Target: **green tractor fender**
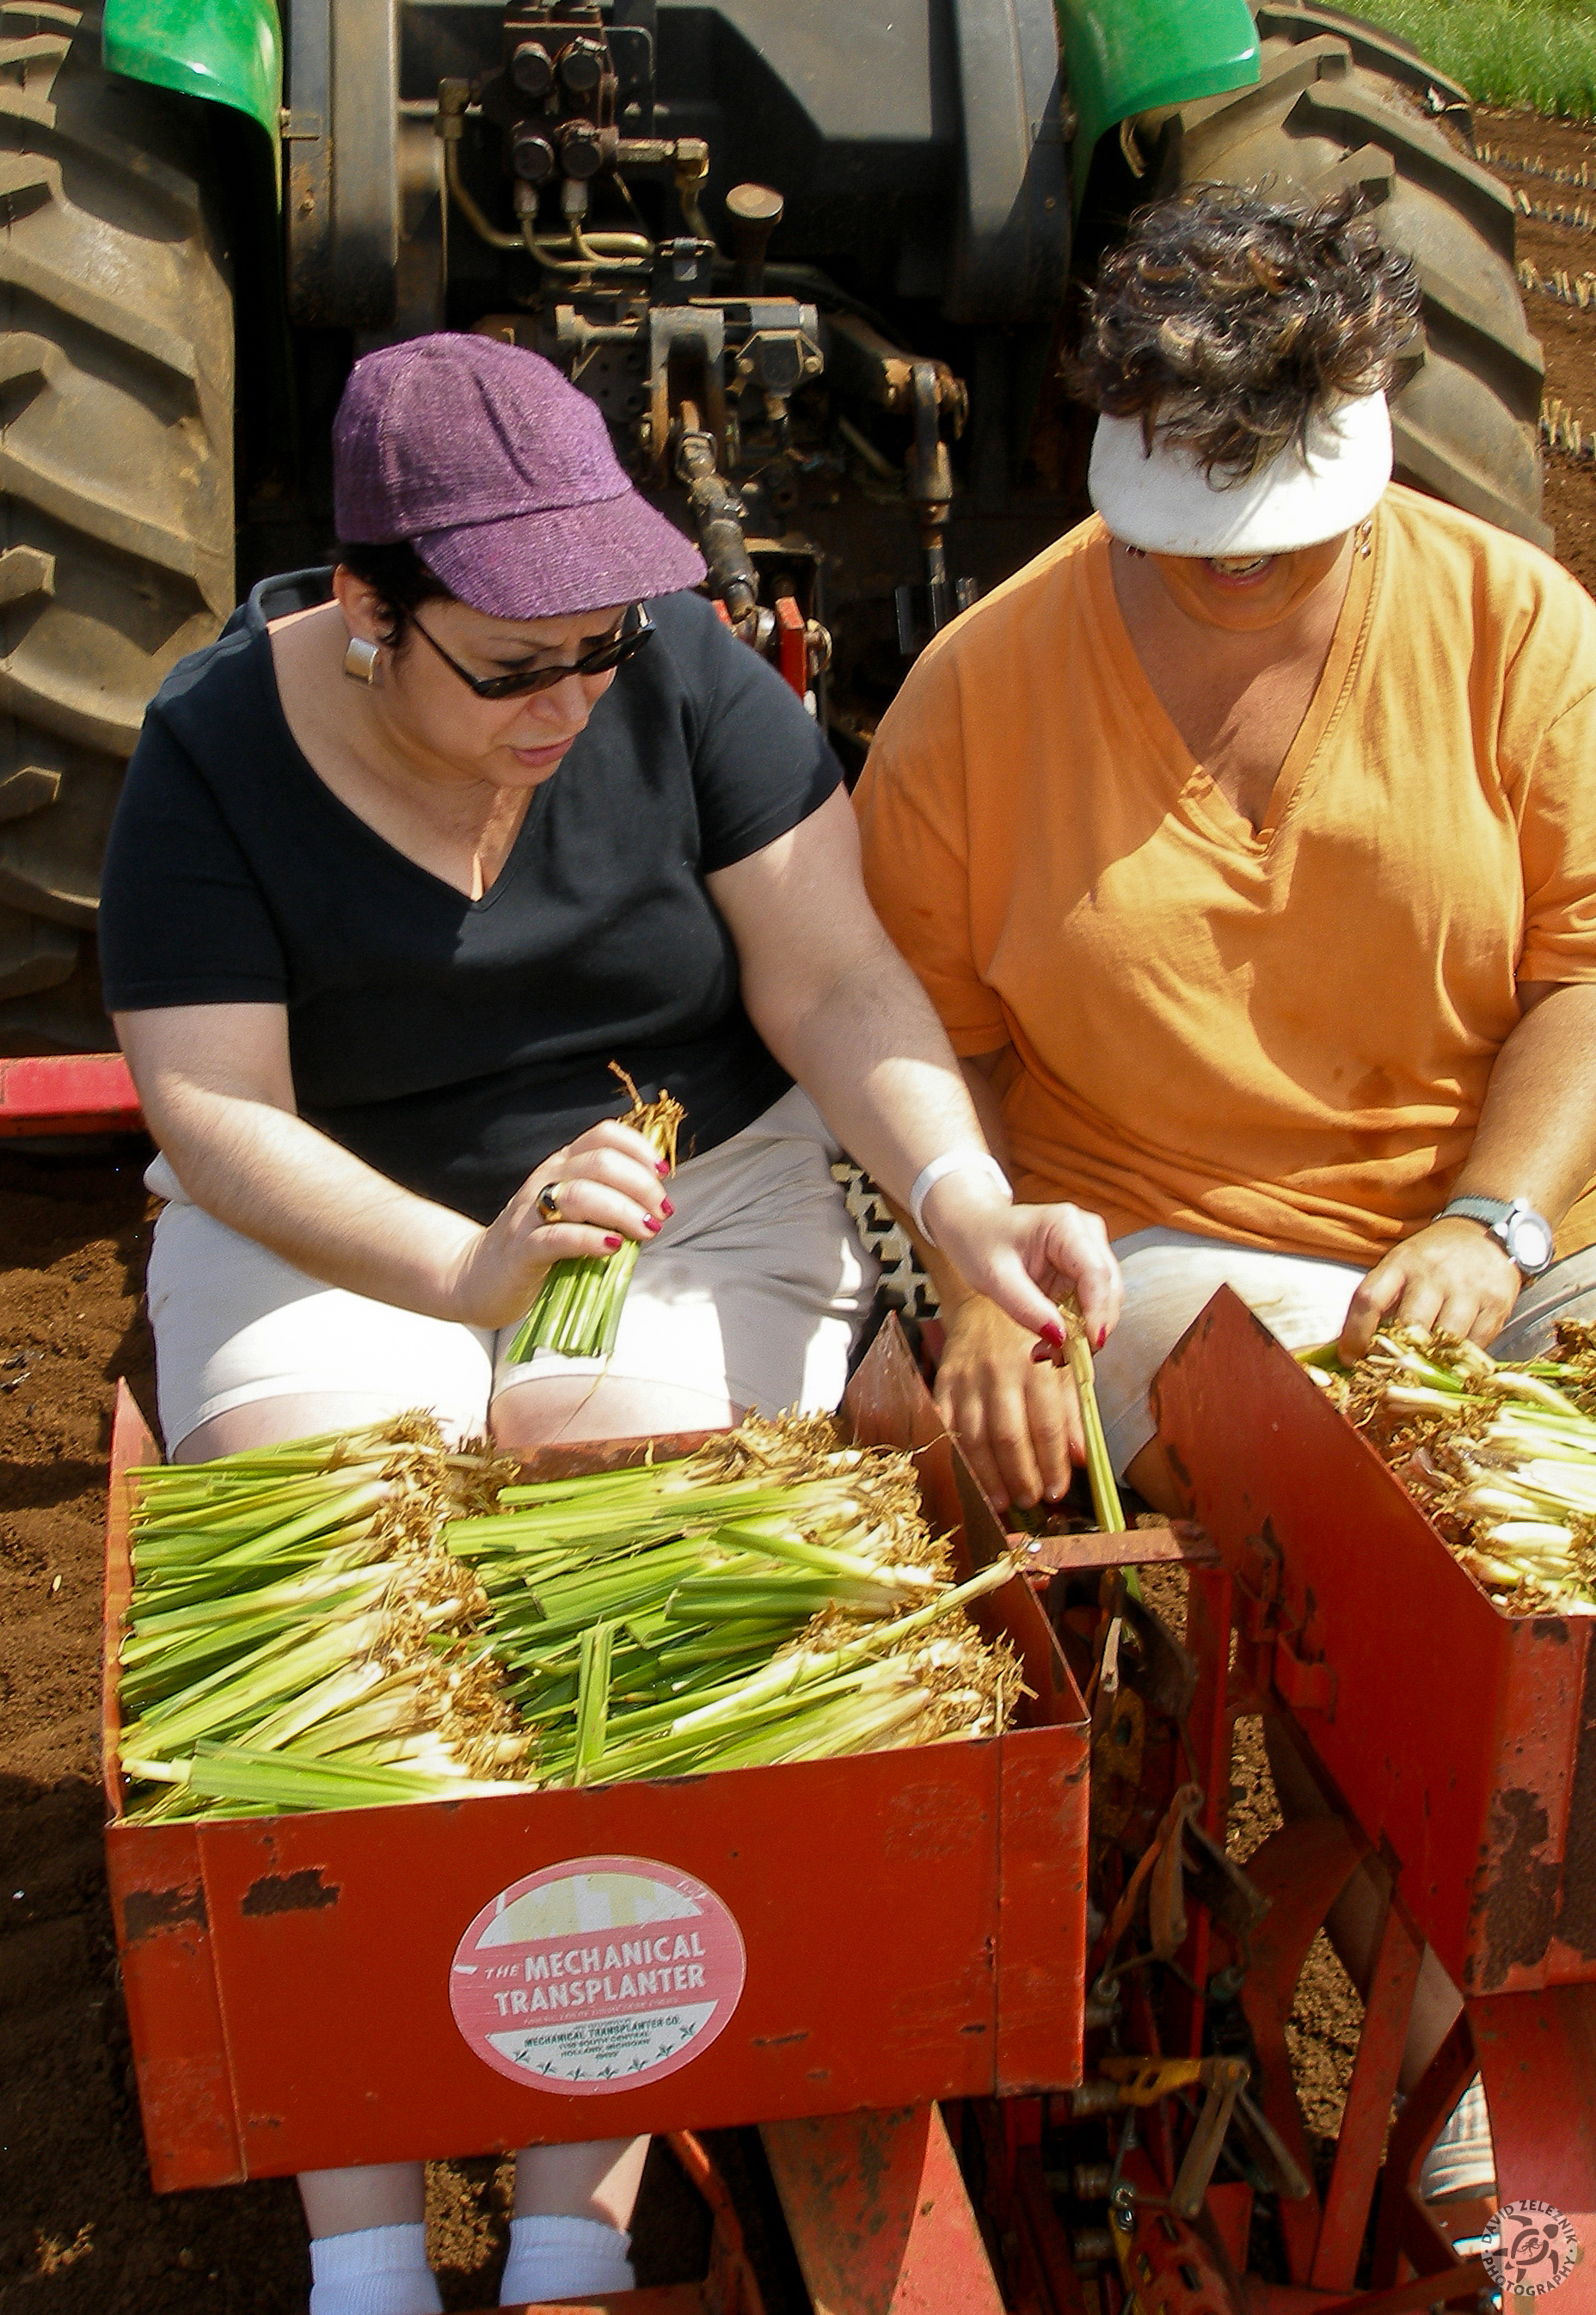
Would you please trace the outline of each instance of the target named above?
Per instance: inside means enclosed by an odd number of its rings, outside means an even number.
[[[1256,26],[1245,0],[1184,0],[1173,8],[1167,0],[1056,0],[1068,98],[1077,118],[1074,146],[1074,193],[1078,207],[1094,151],[1104,134],[1129,118],[1249,85],[1259,79],[1260,52]]]
[[[116,75],[232,108],[260,124],[276,152],[279,145],[283,72],[281,32],[274,0],[104,0],[102,54],[106,69]]]

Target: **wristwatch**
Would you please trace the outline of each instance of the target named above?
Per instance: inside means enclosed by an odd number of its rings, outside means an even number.
[[[1467,1195],[1449,1202],[1435,1219],[1459,1217],[1479,1222],[1508,1255],[1526,1278],[1537,1278],[1548,1269],[1554,1258],[1554,1228],[1547,1220],[1521,1196],[1506,1201]]]

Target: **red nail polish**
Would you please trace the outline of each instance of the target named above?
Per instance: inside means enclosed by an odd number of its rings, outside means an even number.
[[[661,1178],[669,1178],[671,1170],[668,1162],[661,1159],[657,1162],[656,1170]]]
[[[623,1243],[621,1237],[617,1235],[609,1235],[605,1237],[603,1242],[607,1251],[613,1252],[619,1250]]]
[[[1066,1347],[1065,1336],[1061,1326],[1055,1322],[1050,1322],[1039,1330],[1042,1339],[1059,1350]]]
[[[646,1230],[651,1234],[657,1234],[662,1226],[659,1220],[652,1217],[646,1217],[644,1226]]]
[[[1106,1326],[1099,1329],[1095,1339],[1095,1349],[1100,1353],[1106,1342],[1107,1331]]]
[[[675,1210],[672,1202],[668,1197],[661,1200],[661,1214],[668,1218],[673,1215]]]

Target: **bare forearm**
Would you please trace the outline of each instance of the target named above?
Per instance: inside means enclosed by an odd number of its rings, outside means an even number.
[[[325,1283],[432,1317],[456,1318],[458,1282],[464,1261],[483,1234],[475,1222],[399,1187],[293,1113],[258,1101],[191,1089],[161,1102],[152,1122],[165,1155],[191,1199],[217,1219]]]
[[[758,988],[746,990],[750,1016],[773,1051],[814,1100],[839,1140],[897,1204],[905,1206],[917,1175],[934,1158],[956,1148],[980,1150],[988,1147],[970,1093],[933,1009],[912,974],[882,936],[879,944],[858,956],[799,1010],[779,1001],[761,1004]]]
[[[987,1145],[962,1072],[929,1000],[870,910],[859,874],[857,830],[840,792],[786,836],[709,879],[710,889],[737,942],[746,1009],[771,1049],[811,1095],[838,1137],[899,1205],[906,1203],[917,1177],[932,1160],[946,1153],[986,1154]],[[984,1167],[958,1166],[929,1186],[927,1221],[962,1276],[1030,1333],[1063,1344],[1056,1307],[1064,1292],[1077,1291],[1089,1324],[1104,1333],[1117,1317],[1121,1283],[1099,1222],[1070,1207],[1016,1207]]]
[[[1542,985],[1520,989],[1523,1016],[1497,1054],[1469,1156],[1452,1185],[1452,1196],[1524,1197],[1556,1225],[1596,1170],[1596,1070],[1592,1058],[1596,1032],[1596,988]],[[1390,1319],[1489,1345],[1507,1320],[1523,1280],[1509,1255],[1472,1220],[1449,1216],[1436,1219],[1390,1250],[1369,1273],[1352,1299],[1340,1340],[1344,1358],[1363,1357],[1378,1327]]]
[[[1579,984],[1551,989],[1535,999],[1503,1045],[1494,1067],[1473,1143],[1450,1194],[1505,1198],[1521,1194],[1556,1224],[1596,1173],[1596,987]]]

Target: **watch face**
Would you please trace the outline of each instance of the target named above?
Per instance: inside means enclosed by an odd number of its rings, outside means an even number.
[[[1506,1250],[1518,1266],[1528,1274],[1537,1274],[1550,1265],[1553,1250],[1553,1237],[1549,1225],[1538,1214],[1520,1214],[1510,1220],[1505,1233]]]

